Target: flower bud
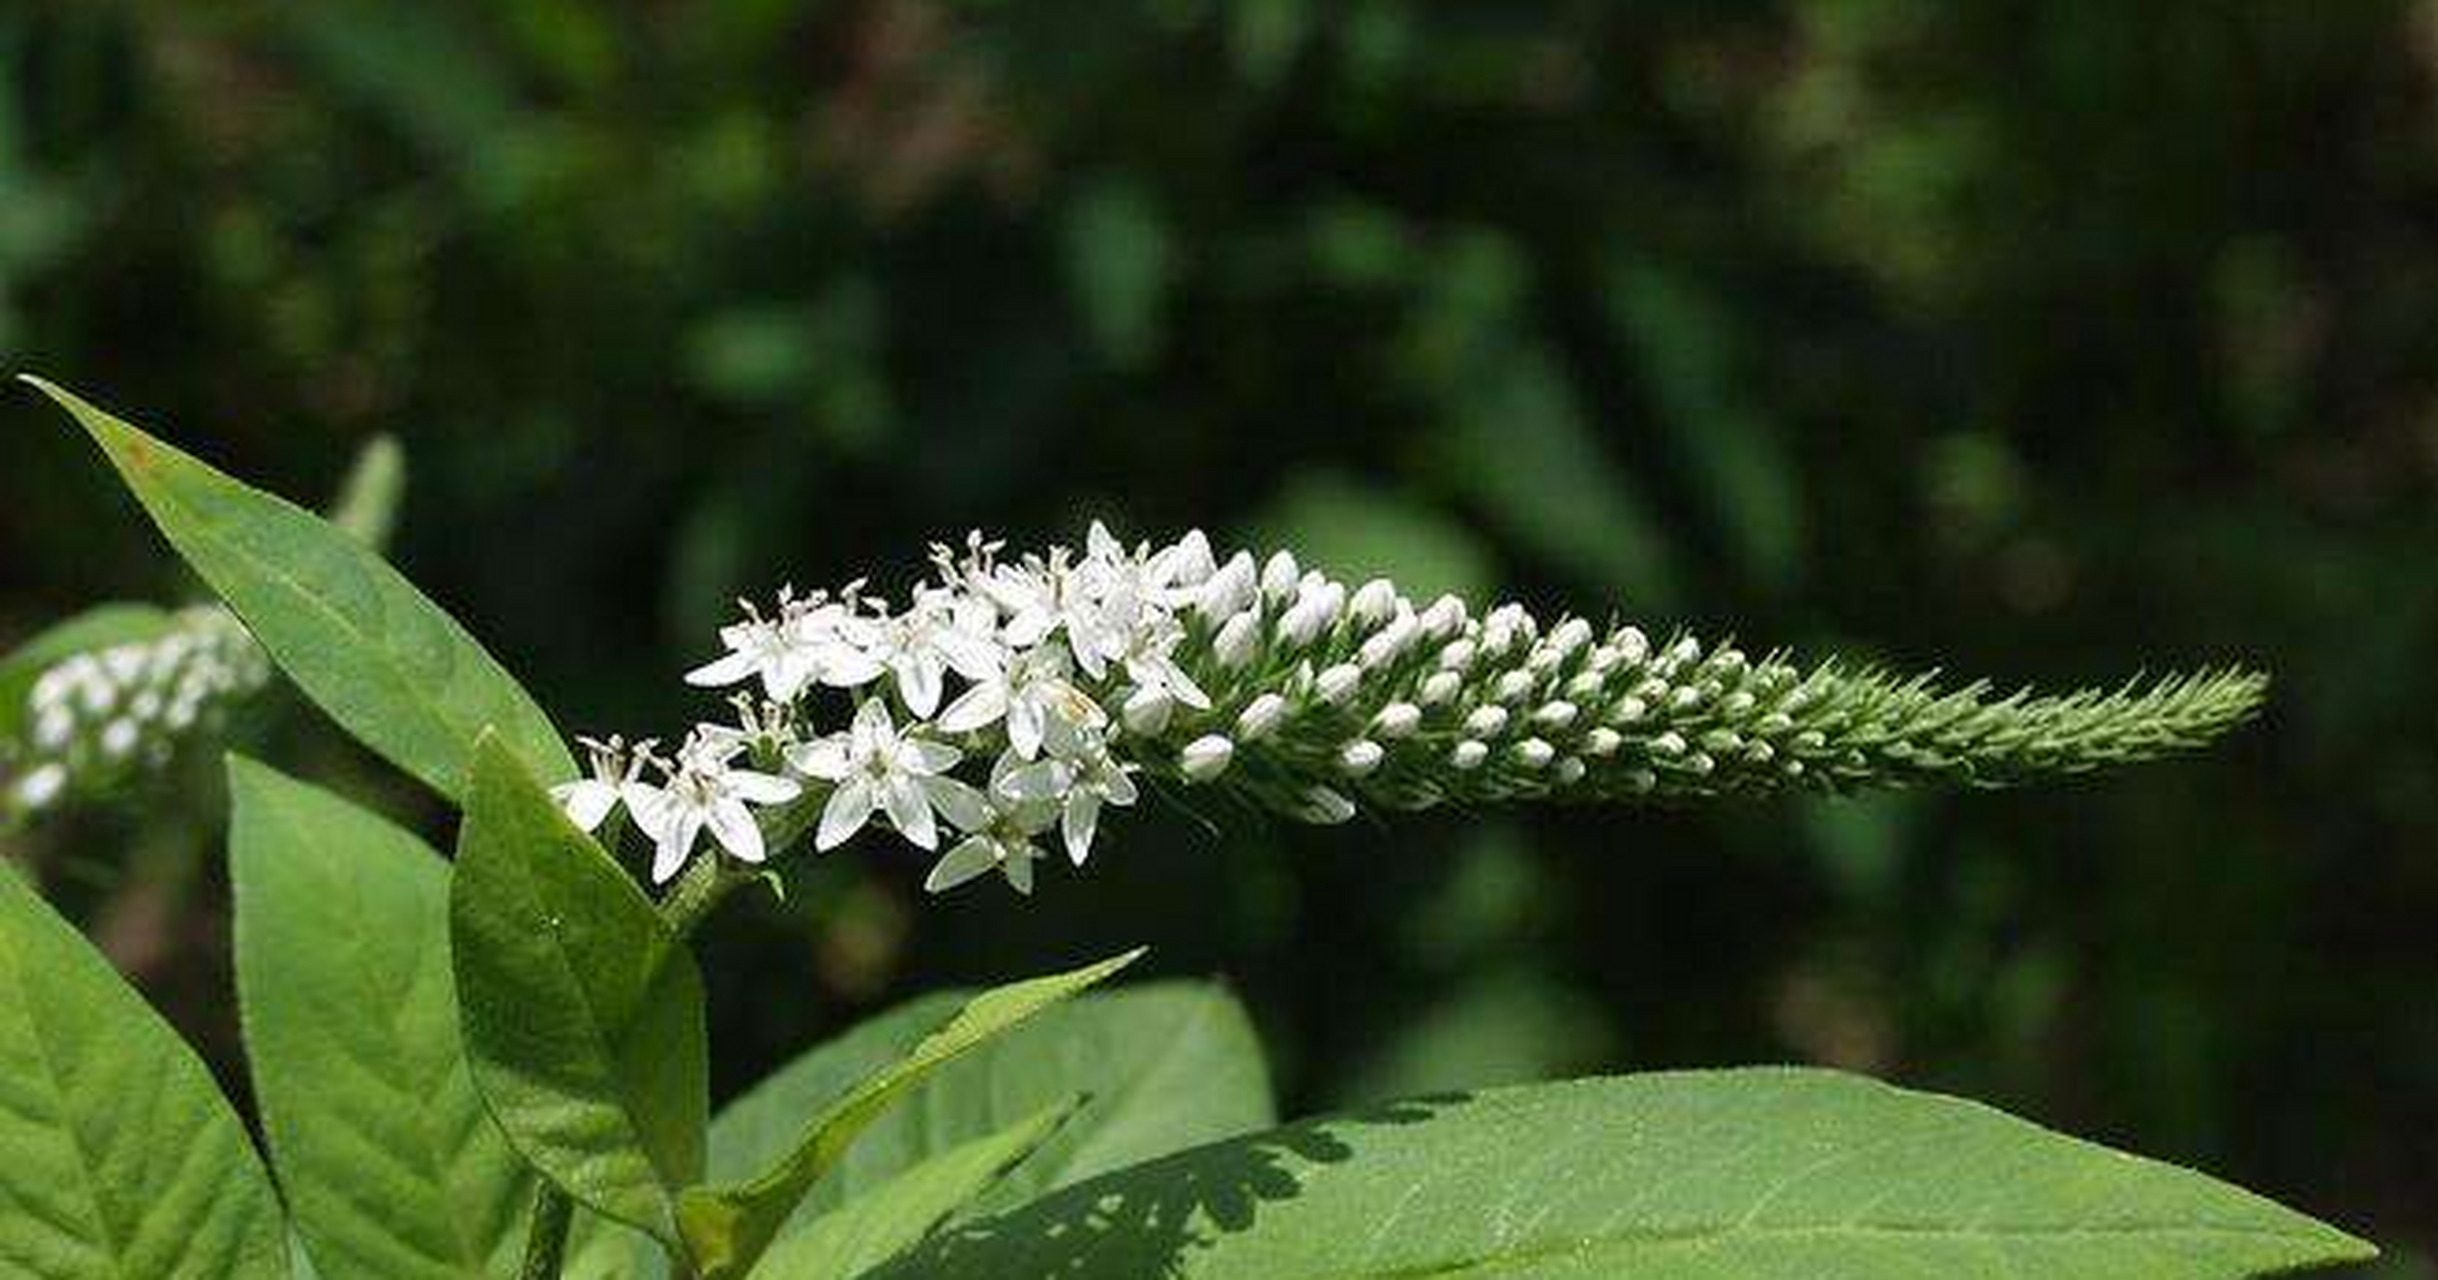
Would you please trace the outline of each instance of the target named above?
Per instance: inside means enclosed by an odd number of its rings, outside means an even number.
[[[1620,661],[1628,665],[1640,665],[1649,655],[1649,644],[1647,638],[1641,630],[1629,625],[1621,628],[1610,637],[1609,644],[1617,653]]]
[[[1463,627],[1467,619],[1466,606],[1461,599],[1451,594],[1442,594],[1420,615],[1419,624],[1424,637],[1433,641],[1443,641],[1456,635]]]
[[[1352,819],[1358,812],[1354,803],[1340,792],[1325,786],[1313,786],[1304,793],[1299,816],[1310,822],[1326,825],[1336,825]]]
[[[1424,679],[1417,691],[1423,705],[1430,706],[1440,705],[1452,699],[1462,690],[1462,679],[1456,672],[1444,670],[1433,673]]]
[[[1585,748],[1588,753],[1596,757],[1606,757],[1612,755],[1619,749],[1623,742],[1622,735],[1612,728],[1603,726],[1593,729],[1585,738]]]
[[[1295,596],[1299,587],[1300,569],[1294,556],[1285,550],[1280,550],[1272,555],[1261,570],[1260,583],[1263,593],[1275,603],[1284,603]]]
[[[1257,741],[1271,732],[1283,718],[1287,708],[1284,699],[1275,693],[1263,693],[1255,698],[1245,707],[1238,720],[1238,735],[1246,741]]]
[[[1339,751],[1337,764],[1346,776],[1359,778],[1368,775],[1378,767],[1386,754],[1378,743],[1365,739],[1358,739],[1347,744]]]
[[[1332,705],[1342,705],[1354,695],[1361,683],[1363,672],[1358,665],[1340,663],[1323,670],[1315,680],[1315,690],[1321,700]]]
[[[1199,529],[1191,529],[1178,540],[1171,550],[1172,563],[1171,582],[1180,587],[1196,586],[1206,581],[1217,569],[1212,548],[1205,534]]]
[[[1372,732],[1381,738],[1400,739],[1410,735],[1418,728],[1421,717],[1420,709],[1409,702],[1392,702],[1381,709],[1372,721]]]
[[[1476,657],[1476,647],[1472,641],[1459,639],[1450,642],[1441,649],[1437,659],[1438,665],[1443,671],[1462,672],[1470,667]]]
[[[1535,674],[1525,670],[1512,670],[1501,674],[1494,686],[1494,697],[1503,702],[1514,702],[1522,700],[1535,690],[1539,682]]]
[[[1572,785],[1581,781],[1587,772],[1587,766],[1579,757],[1567,756],[1557,761],[1553,776],[1558,785]]]
[[[1256,600],[1259,588],[1256,568],[1249,554],[1239,552],[1201,584],[1196,601],[1196,609],[1205,621],[1214,625],[1223,623],[1252,605]]]
[[[1224,773],[1232,760],[1233,743],[1226,735],[1208,734],[1189,743],[1180,752],[1180,769],[1188,781],[1199,783],[1209,782]]]
[[[1122,722],[1129,732],[1146,737],[1156,737],[1165,730],[1173,714],[1175,702],[1165,690],[1153,686],[1138,689],[1128,697],[1121,709]]]
[[[1385,578],[1373,578],[1362,585],[1353,595],[1349,607],[1355,620],[1364,627],[1378,627],[1395,614],[1399,599],[1393,584]]]
[[[1465,726],[1468,732],[1479,737],[1495,736],[1506,726],[1510,714],[1503,706],[1488,704],[1475,709],[1466,717]]]
[[[1259,646],[1261,619],[1258,609],[1248,609],[1229,618],[1213,639],[1213,655],[1223,669],[1240,670],[1252,660]]]
[[[1451,750],[1449,759],[1452,767],[1462,771],[1469,771],[1479,767],[1487,760],[1489,752],[1487,745],[1477,740],[1466,739],[1461,741]]]
[[[1516,760],[1526,767],[1537,770],[1548,765],[1555,758],[1555,751],[1550,743],[1537,737],[1529,737],[1515,744],[1513,751]]]
[[[1547,729],[1564,729],[1577,718],[1578,710],[1575,704],[1561,699],[1544,704],[1533,713],[1534,724]]]

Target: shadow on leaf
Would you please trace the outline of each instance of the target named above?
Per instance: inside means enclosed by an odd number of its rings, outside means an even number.
[[[873,1274],[871,1280],[995,1280],[1015,1276],[1083,1280],[1176,1280],[1189,1274],[1189,1255],[1223,1235],[1253,1228],[1264,1206],[1296,1197],[1310,1171],[1354,1158],[1349,1132],[1360,1127],[1419,1123],[1468,1096],[1452,1094],[1403,1101],[1367,1110],[1327,1117],[1193,1149],[1083,1182],[999,1215],[948,1228]]]

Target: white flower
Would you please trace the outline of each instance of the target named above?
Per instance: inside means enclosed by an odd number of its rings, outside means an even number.
[[[1112,656],[1122,663],[1129,678],[1142,688],[1159,690],[1183,705],[1198,710],[1207,710],[1211,704],[1208,696],[1173,659],[1172,653],[1185,636],[1182,627],[1170,617],[1162,615],[1143,619],[1133,629],[1123,649]]]
[[[619,803],[625,785],[636,780],[652,744],[642,742],[631,753],[621,739],[614,736],[606,740],[582,739],[589,756],[590,776],[550,787],[550,795],[577,827],[589,834],[598,830]]]
[[[1070,669],[1065,650],[1056,644],[1046,644],[1016,655],[991,676],[976,683],[942,712],[938,725],[944,733],[975,733],[1004,718],[1008,742],[1027,760],[1037,757],[1046,739],[1070,740],[1082,732],[1098,730],[1108,722],[1106,712],[1069,679]]]
[[[792,601],[783,593],[781,618],[765,620],[751,602],[742,602],[748,618],[720,629],[720,639],[729,652],[686,673],[687,684],[716,689],[758,677],[769,697],[782,701],[792,700],[815,675],[816,653],[804,643],[785,611]]]
[[[937,795],[939,812],[967,836],[939,858],[925,879],[925,889],[935,893],[953,888],[994,868],[1019,892],[1030,895],[1034,880],[1034,863],[1046,856],[1033,839],[1057,823],[1060,808],[1052,802],[1014,800],[1001,785],[1010,773],[1026,765],[1011,752],[1002,754],[994,766],[992,784],[987,794],[959,783]]]
[[[1061,834],[1071,860],[1079,867],[1087,861],[1102,805],[1131,806],[1139,793],[1130,775],[1134,767],[1116,760],[1099,734],[1088,734],[1061,756],[1013,768],[993,782],[1001,797],[1017,803],[1054,802],[1059,806]]]
[[[950,669],[971,682],[992,679],[1001,669],[1000,649],[994,637],[996,617],[988,602],[947,589],[934,588],[917,592],[911,607],[903,614],[885,621],[871,655],[887,665],[903,704],[918,717],[929,717],[937,711],[944,691],[944,677]]]
[[[666,883],[683,868],[698,837],[707,829],[718,844],[742,862],[759,864],[766,855],[762,834],[748,806],[786,803],[801,794],[798,784],[785,778],[730,766],[735,747],[696,736],[681,747],[663,787],[632,779],[621,786],[621,795],[639,827],[656,845],[651,872],[654,883]]]
[[[940,777],[957,764],[962,754],[954,748],[896,728],[884,703],[876,698],[863,701],[849,730],[800,745],[789,752],[789,763],[801,773],[836,784],[821,815],[815,841],[816,850],[835,849],[862,829],[876,810],[881,811],[904,838],[925,850],[937,847],[934,797],[945,790]]]

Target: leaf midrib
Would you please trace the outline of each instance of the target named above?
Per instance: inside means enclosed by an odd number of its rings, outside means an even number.
[[[672,1201],[668,1192],[673,1180],[661,1165],[659,1153],[648,1143],[632,1097],[616,1067],[619,1057],[607,1035],[605,1025],[589,987],[580,977],[558,930],[545,925],[549,954],[580,1004],[585,1033],[598,1061],[610,1065],[607,1074],[611,1107],[652,1173],[664,1220],[670,1216]],[[515,864],[527,903],[547,919],[535,882],[520,859]],[[655,979],[671,958],[664,948],[660,963],[647,970]],[[658,1227],[627,1221],[629,1225],[658,1236]],[[648,980],[644,985],[647,993],[654,984]],[[648,922],[657,927],[657,915]]]
[[[1965,1243],[2126,1239],[2156,1237],[2272,1241],[2303,1246],[2339,1247],[2343,1241],[2312,1234],[2234,1224],[2137,1223],[2075,1226],[2005,1225],[1954,1227],[1892,1223],[1833,1223],[1765,1228],[1724,1222],[1681,1227],[1629,1229],[1605,1232],[1594,1240],[1543,1244],[1450,1261],[1380,1269],[1370,1268],[1314,1273],[1300,1280],[1473,1280],[1501,1270],[1574,1260],[1595,1262],[1614,1252],[1622,1263],[1634,1253],[1660,1249],[1712,1249],[1740,1241],[1943,1240]]]

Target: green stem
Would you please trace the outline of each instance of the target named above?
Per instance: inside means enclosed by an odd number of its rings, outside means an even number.
[[[730,873],[721,857],[706,855],[693,859],[661,899],[658,912],[679,938],[684,939],[726,894],[749,878]],[[572,1219],[572,1202],[564,1193],[545,1181],[536,1192],[525,1259],[519,1274],[520,1280],[558,1280]]]
[[[572,1217],[572,1201],[547,1181],[538,1186],[534,1200],[531,1224],[524,1260],[518,1273],[520,1280],[558,1280]]]

